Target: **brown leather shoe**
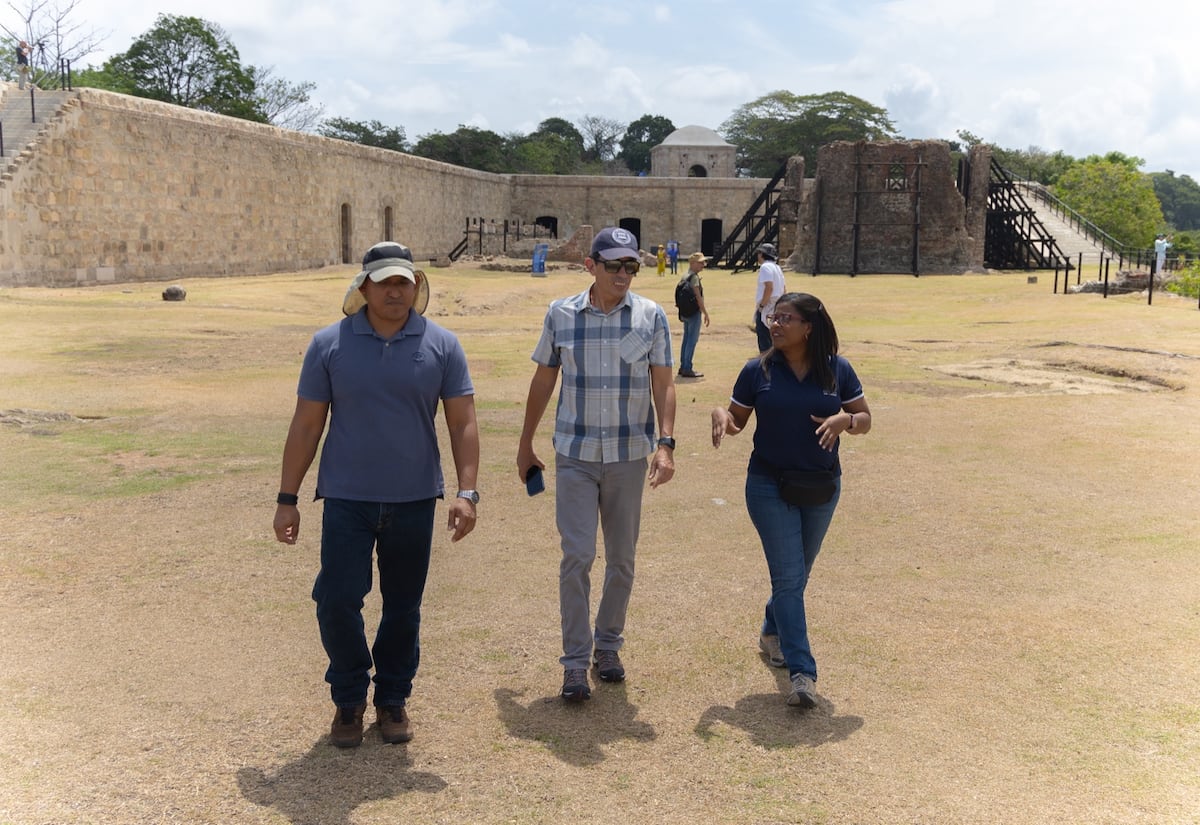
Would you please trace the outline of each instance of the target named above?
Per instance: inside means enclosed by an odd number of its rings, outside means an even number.
[[[363,717],[366,707],[366,702],[353,707],[337,707],[330,731],[330,742],[338,748],[350,748],[359,746],[363,739]]]
[[[412,739],[411,722],[404,706],[397,706],[385,707],[381,706],[376,708],[378,725],[384,742],[390,744],[406,743]]]

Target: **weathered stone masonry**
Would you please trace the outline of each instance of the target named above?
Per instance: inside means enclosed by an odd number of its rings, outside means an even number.
[[[627,217],[641,221],[643,247],[675,238],[687,249],[699,248],[701,219],[737,222],[764,182],[747,180],[510,176],[477,172],[408,155],[96,90],[75,91],[39,141],[0,186],[0,285],[72,285],[111,281],[146,281],[191,276],[234,275],[305,269],[357,260],[370,244],[389,237],[409,244],[418,258],[444,257],[462,237],[465,216],[533,221],[538,216],[556,217],[562,238],[581,225],[603,226]]]

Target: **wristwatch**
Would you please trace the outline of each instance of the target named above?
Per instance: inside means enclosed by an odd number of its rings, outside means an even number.
[[[480,500],[480,494],[475,490],[460,490],[455,497],[470,500],[473,504],[478,504]]]
[[[662,436],[657,441],[657,446],[664,446],[670,449],[674,450],[676,446],[676,442],[674,438],[670,436]]]

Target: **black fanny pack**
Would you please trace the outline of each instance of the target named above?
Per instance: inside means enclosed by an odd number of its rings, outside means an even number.
[[[781,499],[791,506],[814,506],[828,503],[837,491],[837,480],[840,464],[836,464],[831,470],[780,470],[762,462],[770,471],[777,483]]]

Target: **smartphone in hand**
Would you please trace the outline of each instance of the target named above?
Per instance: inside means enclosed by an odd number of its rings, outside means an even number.
[[[543,474],[541,468],[536,465],[532,465],[526,472],[526,481],[527,495],[532,496],[544,492],[545,488]]]

